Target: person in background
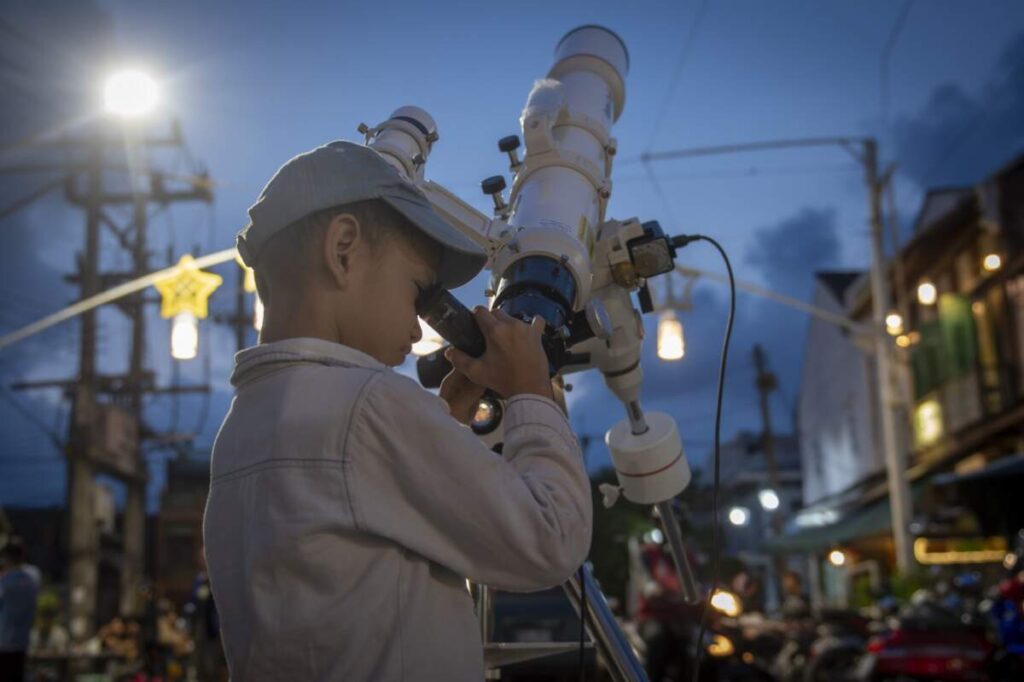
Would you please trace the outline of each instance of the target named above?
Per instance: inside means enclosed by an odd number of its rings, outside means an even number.
[[[61,609],[59,600],[53,591],[38,595],[37,604],[37,617],[35,626],[31,632],[29,652],[29,656],[42,655],[63,655],[67,653],[70,646],[70,636],[67,629],[60,622]]]
[[[783,600],[781,610],[783,617],[787,619],[800,619],[807,618],[810,614],[809,602],[804,594],[802,577],[794,571],[787,571],[783,576],[782,582],[783,592]]]
[[[27,563],[27,555],[22,538],[12,535],[2,550],[2,563],[0,569],[0,680],[15,682],[21,682],[24,678],[27,652],[36,611],[37,598],[41,584],[40,572],[36,567]]]

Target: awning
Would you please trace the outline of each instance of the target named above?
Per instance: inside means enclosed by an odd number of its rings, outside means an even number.
[[[767,539],[761,544],[764,550],[773,553],[807,553],[829,549],[835,546],[856,538],[880,534],[888,530],[890,526],[890,511],[888,498],[884,497],[855,510],[846,513],[836,522],[828,525],[806,528],[793,533]]]
[[[960,483],[968,483],[988,481],[993,479],[1014,476],[1024,476],[1024,453],[1000,458],[977,470],[962,474],[952,472],[935,477],[934,481],[936,485],[946,485]]]
[[[1024,528],[1024,504],[1020,503],[1021,493],[1024,489],[1024,453],[996,459],[979,470],[961,474],[947,473],[935,478],[936,485],[956,489],[956,495],[974,514],[985,533],[992,535],[1000,534],[1009,536]]]
[[[778,537],[765,539],[761,547],[767,552],[780,554],[821,552],[857,539],[889,533],[891,526],[891,510],[888,494],[868,502],[851,505],[845,509],[832,511],[837,520],[830,523],[794,530]],[[933,478],[925,476],[911,484],[911,496],[916,502]]]

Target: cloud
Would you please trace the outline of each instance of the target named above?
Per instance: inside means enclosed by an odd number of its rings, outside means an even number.
[[[840,244],[836,229],[836,213],[834,209],[805,207],[795,215],[785,219],[774,225],[757,229],[745,257],[746,263],[757,269],[771,289],[792,296],[804,299],[809,295],[813,272],[832,266],[839,260]]]
[[[893,127],[892,143],[900,169],[922,189],[975,182],[991,172],[1024,149],[1024,32],[1012,39],[1004,50],[993,73],[981,86],[976,96],[956,85],[947,82],[936,87],[923,107],[914,114],[897,119]]]

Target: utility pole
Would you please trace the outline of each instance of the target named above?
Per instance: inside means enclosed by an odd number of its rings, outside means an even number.
[[[759,395],[760,408],[763,428],[761,441],[762,449],[765,458],[768,481],[770,486],[777,494],[781,494],[777,463],[774,448],[774,435],[771,422],[769,398],[771,393],[777,389],[777,379],[774,373],[768,371],[763,349],[758,343],[753,346],[753,356],[757,372],[756,385]],[[780,518],[777,514],[773,519],[773,526],[777,530],[782,526],[779,522]]]
[[[872,306],[872,332],[878,389],[878,409],[883,453],[886,465],[895,558],[900,571],[905,572],[914,565],[908,525],[912,515],[910,494],[907,482],[905,454],[897,438],[894,411],[900,400],[892,388],[895,380],[892,342],[885,332],[885,318],[890,304],[887,269],[883,249],[882,196],[885,183],[878,173],[877,144],[875,138],[848,136],[772,140],[694,148],[642,154],[637,160],[645,164],[663,160],[801,147],[840,146],[852,155],[863,168],[869,200],[872,252],[870,279]]]
[[[67,453],[67,512],[69,535],[69,621],[72,639],[83,642],[91,632],[95,618],[95,598],[97,586],[99,541],[93,506],[94,469],[87,455],[96,425],[95,413],[97,381],[95,357],[96,310],[89,310],[82,315],[78,380],[75,387]],[[103,146],[99,137],[90,140],[87,150],[88,154],[85,249],[78,259],[79,283],[82,299],[100,292],[98,267],[99,257],[100,201],[102,192]]]
[[[762,420],[761,449],[765,459],[766,471],[769,487],[782,501],[782,493],[774,447],[775,447],[774,435],[771,423],[770,406],[770,395],[778,387],[776,375],[768,370],[764,352],[760,344],[755,344],[753,348],[753,357],[757,373],[755,383],[759,396],[759,401]],[[781,586],[786,564],[780,555],[773,555],[772,566],[774,574],[773,587],[778,595],[780,605],[783,598]],[[761,503],[762,511],[770,514],[772,533],[775,537],[781,534],[782,526],[781,509],[767,510]]]
[[[893,388],[895,376],[892,370],[893,346],[890,340],[883,332],[890,299],[883,247],[882,200],[883,187],[878,174],[876,141],[870,138],[863,141],[863,164],[869,193],[872,253],[872,265],[870,274],[872,313],[875,330],[874,339],[877,381],[879,389],[882,445],[886,466],[890,500],[890,508],[896,564],[901,572],[909,571],[914,561],[909,536],[909,524],[911,516],[911,501],[906,475],[905,453],[898,448],[894,411],[896,404]]]
[[[124,553],[121,576],[120,613],[133,616],[138,613],[137,597],[144,572],[145,530],[146,513],[145,496],[148,476],[140,447],[135,447],[133,468],[135,475],[127,480],[122,532]],[[132,192],[132,223],[134,240],[131,245],[133,269],[132,278],[140,277],[149,272],[149,259],[147,249],[147,209],[148,199],[144,179],[145,160],[139,140],[134,131],[128,131],[126,145]],[[129,397],[129,410],[136,428],[136,442],[138,443],[144,415],[146,326],[144,292],[137,292],[126,301],[125,309],[132,322],[132,337],[128,375]]]
[[[131,321],[131,339],[127,371],[123,374],[101,374],[96,363],[97,309],[82,312],[78,378],[27,382],[14,388],[62,388],[72,399],[72,417],[66,449],[69,550],[69,624],[74,642],[86,641],[95,627],[100,535],[95,518],[95,475],[102,472],[124,483],[126,492],[123,514],[120,607],[121,615],[137,615],[140,605],[135,600],[144,570],[147,473],[141,447],[144,439],[162,439],[144,423],[144,396],[154,392],[208,392],[209,386],[189,386],[164,389],[155,386],[152,371],[146,368],[146,307],[152,300],[141,290],[116,305]],[[184,177],[185,190],[168,190],[161,173],[147,167],[144,150],[156,146],[180,147],[183,143],[176,122],[169,137],[146,140],[129,130],[124,141],[101,126],[85,140],[67,140],[47,145],[72,152],[85,150],[87,164],[54,164],[44,169],[68,174],[64,193],[69,203],[82,207],[86,217],[84,251],[77,256],[77,273],[67,279],[78,284],[82,300],[94,296],[114,284],[149,274],[147,212],[150,204],[165,205],[181,201],[212,201],[211,183],[205,174]],[[105,227],[131,256],[130,272],[100,272],[101,232]],[[103,172],[109,168],[124,170],[124,164],[107,164],[106,154],[110,150],[127,150],[130,192],[106,191]],[[103,210],[106,205],[131,205],[131,224],[121,227]],[[85,192],[79,189],[79,176],[84,176]]]

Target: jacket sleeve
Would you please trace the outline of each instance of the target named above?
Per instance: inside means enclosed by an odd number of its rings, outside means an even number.
[[[591,538],[592,510],[590,487],[577,441],[557,404],[534,394],[514,397],[505,404],[503,456],[492,452],[471,430],[450,417],[442,400],[427,392],[410,379],[394,373],[381,373],[371,380],[358,403],[344,445],[352,515],[359,529],[391,540],[474,581],[510,591],[529,591],[556,585],[566,580],[586,558]]]

